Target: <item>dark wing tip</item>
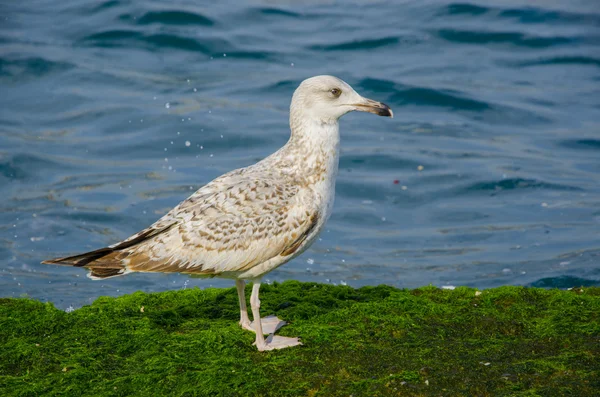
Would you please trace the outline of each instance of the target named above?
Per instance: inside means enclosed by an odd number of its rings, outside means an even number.
[[[66,263],[62,261],[67,258],[53,258],[55,259],[44,260],[40,263],[43,264],[66,264],[71,265],[70,263]]]
[[[93,251],[77,255],[67,257],[45,260],[40,263],[44,264],[49,264],[66,265],[82,267],[87,265],[96,260],[106,256],[114,251],[114,249],[106,247],[108,248],[103,248]]]
[[[92,267],[89,276],[91,278],[108,278],[123,275],[125,272],[125,268],[117,268],[119,269],[111,268],[106,268]]]

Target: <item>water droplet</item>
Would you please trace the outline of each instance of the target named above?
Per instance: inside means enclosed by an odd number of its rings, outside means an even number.
[[[165,104],[165,108],[169,109],[170,107],[170,103],[168,102],[166,103]]]
[[[186,141],[185,144],[186,147],[188,147],[192,144],[191,143],[190,141]]]
[[[197,88],[193,88],[193,91],[196,92],[197,92]]]
[[[314,263],[314,259],[310,258],[309,257],[306,261],[309,265],[313,265]]]

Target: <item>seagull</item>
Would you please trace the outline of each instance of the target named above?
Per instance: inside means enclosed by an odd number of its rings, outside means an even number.
[[[260,317],[259,289],[264,275],[298,256],[310,246],[323,228],[332,211],[339,158],[339,118],[352,111],[369,112],[380,116],[393,117],[393,112],[386,104],[362,97],[349,84],[333,76],[322,75],[305,79],[294,92],[290,107],[290,123],[291,135],[287,143],[277,151],[256,164],[229,172],[206,184],[150,226],[122,241],[107,247],[77,255],[43,261],[42,263],[83,267],[89,270],[88,277],[96,280],[120,276],[133,272],[181,273],[209,277],[234,278],[239,299],[241,327],[256,333],[255,345],[260,352],[300,345],[300,339],[273,335],[286,322],[274,316]],[[245,290],[246,280],[253,281],[250,304],[254,321],[250,322],[246,304]]]

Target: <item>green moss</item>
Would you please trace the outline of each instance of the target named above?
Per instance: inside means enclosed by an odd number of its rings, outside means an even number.
[[[474,396],[593,396],[600,388],[600,288],[566,291],[516,287],[505,287],[484,291],[478,296],[473,289],[461,288],[451,291],[428,287],[412,290],[400,290],[386,286],[354,288],[292,281],[261,287],[262,315],[275,314],[292,323],[279,331],[280,335],[301,336],[305,346],[260,354],[252,345],[253,334],[238,327],[237,295],[234,289],[192,289],[153,294],[137,293],[117,298],[101,298],[90,305],[67,314],[47,304],[27,299],[0,299],[0,395],[13,396],[145,395],[218,396],[242,395],[261,396]]]

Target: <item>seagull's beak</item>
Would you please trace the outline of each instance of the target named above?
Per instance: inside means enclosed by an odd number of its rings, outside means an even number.
[[[354,110],[358,111],[369,112],[377,115],[382,116],[393,118],[393,112],[389,106],[383,103],[379,102],[369,99],[361,97],[361,101],[358,103],[352,105]]]

